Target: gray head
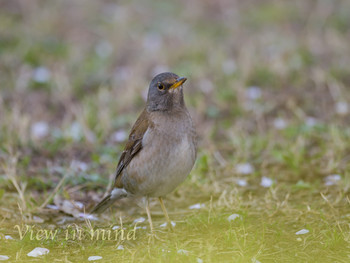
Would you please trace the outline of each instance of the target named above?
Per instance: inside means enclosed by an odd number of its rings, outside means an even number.
[[[169,72],[165,72],[157,75],[153,79],[150,84],[148,93],[147,104],[147,109],[150,111],[169,111],[175,108],[180,108],[184,107],[183,90],[182,85],[187,79],[183,77],[179,77],[178,75]]]

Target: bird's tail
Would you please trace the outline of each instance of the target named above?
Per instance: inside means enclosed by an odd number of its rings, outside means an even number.
[[[127,196],[127,192],[124,189],[120,188],[114,188],[107,196],[94,207],[90,213],[90,214],[94,214],[97,213],[97,214],[101,213],[107,209],[109,207],[117,200],[121,199]]]

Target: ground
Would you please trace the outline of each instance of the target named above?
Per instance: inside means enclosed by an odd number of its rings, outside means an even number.
[[[257,1],[201,1],[195,0],[171,2],[149,1],[17,1],[0,2],[0,258],[13,262],[87,262],[90,256],[101,256],[100,262],[266,262],[350,262],[350,116],[350,32],[350,1]],[[98,218],[83,218],[84,210],[89,210],[101,199],[112,175],[132,124],[142,110],[149,82],[154,75],[163,71],[171,71],[188,78],[184,88],[186,103],[196,124],[199,137],[198,157],[194,168],[186,181],[165,199],[170,217],[176,224],[172,233],[160,225],[166,222],[157,199],[152,201],[151,208],[158,239],[151,239],[146,214],[137,200],[124,200]],[[29,258],[28,253],[38,247],[49,249],[49,254]],[[104,236],[102,230],[118,233],[117,238]],[[55,237],[45,236],[51,231],[57,231]]]

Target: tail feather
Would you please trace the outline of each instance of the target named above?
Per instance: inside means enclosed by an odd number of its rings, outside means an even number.
[[[123,189],[119,188],[114,188],[110,194],[109,194],[93,208],[90,214],[97,214],[101,213],[107,209],[109,207],[117,200],[121,199],[127,196],[127,192]]]

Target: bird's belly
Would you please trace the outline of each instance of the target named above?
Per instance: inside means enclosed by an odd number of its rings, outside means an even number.
[[[142,152],[134,158],[132,163],[127,168],[123,176],[123,185],[126,190],[136,195],[155,197],[163,196],[171,192],[181,183],[182,183],[190,172],[194,164],[195,158],[195,148],[192,142],[185,137],[180,141],[164,141],[164,143],[152,148],[152,150],[147,152],[147,156]]]

